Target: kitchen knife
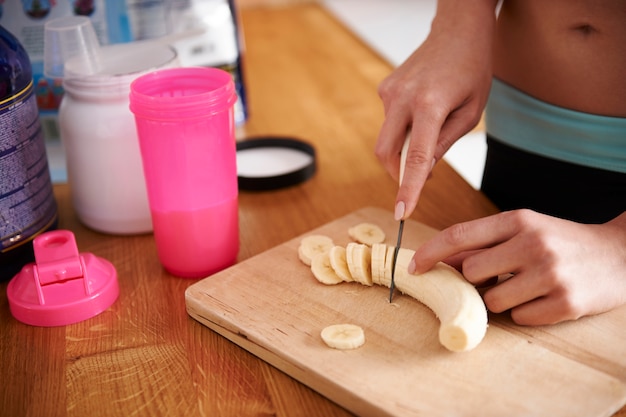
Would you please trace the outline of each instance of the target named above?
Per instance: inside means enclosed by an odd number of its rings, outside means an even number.
[[[404,219],[400,220],[400,221],[396,245],[394,249],[392,265],[391,278],[391,282],[389,296],[389,302],[392,302],[393,295],[395,288],[395,273],[396,267],[397,257],[401,244],[403,232],[404,224]],[[409,133],[406,138],[401,151],[400,163],[399,172],[399,185],[401,185],[403,179],[408,149],[410,140]]]

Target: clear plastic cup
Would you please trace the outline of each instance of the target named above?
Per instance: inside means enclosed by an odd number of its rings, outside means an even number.
[[[210,275],[235,263],[239,248],[238,197],[234,124],[234,105],[237,98],[233,80],[227,72],[213,68],[197,68],[190,67],[155,71],[137,78],[131,85],[130,108],[134,114],[139,139],[157,250],[160,261],[167,271],[179,277],[197,278]]]
[[[84,16],[68,16],[54,19],[47,22],[44,27],[44,74],[51,78],[64,78],[64,64],[71,59],[80,62],[83,69],[83,75],[95,74],[99,72],[100,66],[100,45],[95,31],[90,19]]]

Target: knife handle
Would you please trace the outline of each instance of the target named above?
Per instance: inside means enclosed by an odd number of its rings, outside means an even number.
[[[400,184],[401,186],[404,175],[409,144],[410,142],[410,130],[407,134],[406,138],[401,151],[400,161],[399,174],[399,186]]]

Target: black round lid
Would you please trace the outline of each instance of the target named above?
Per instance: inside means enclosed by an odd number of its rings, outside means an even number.
[[[258,137],[237,142],[237,159],[238,185],[240,190],[247,190],[258,191],[278,189],[298,184],[311,178],[316,170],[316,155],[314,147],[308,143],[298,139],[285,137]]]

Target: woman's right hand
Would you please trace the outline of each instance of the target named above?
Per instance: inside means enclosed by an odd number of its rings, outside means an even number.
[[[396,202],[396,219],[407,218],[416,207],[423,186],[435,162],[440,159],[455,141],[474,127],[480,120],[487,98],[492,76],[491,53],[493,32],[495,27],[495,0],[486,0],[481,3],[484,7],[477,7],[478,2],[454,1],[438,1],[438,9],[428,38],[411,56],[380,84],[379,91],[384,107],[385,117],[375,149],[376,155],[390,175],[398,180],[400,150],[410,129],[410,141],[403,183],[399,190]]]

